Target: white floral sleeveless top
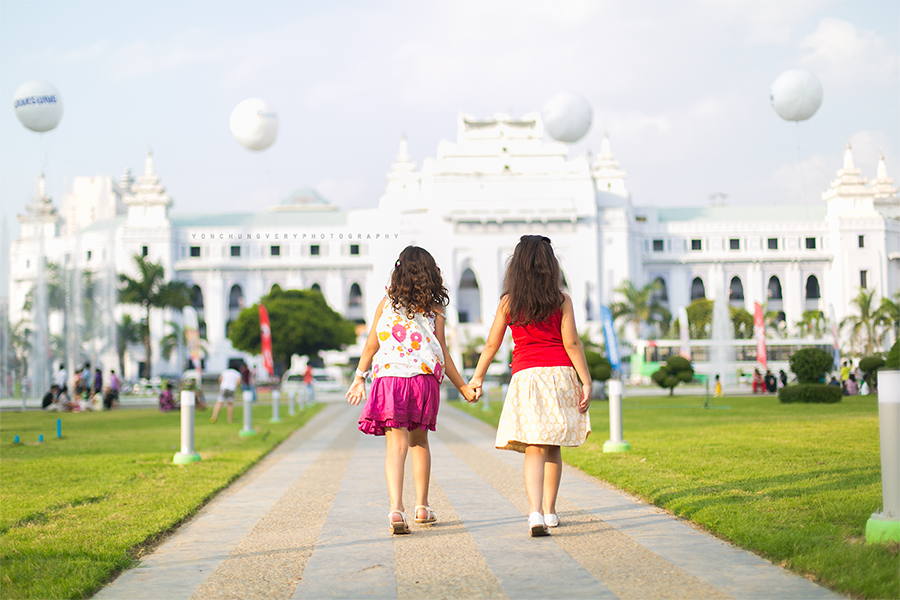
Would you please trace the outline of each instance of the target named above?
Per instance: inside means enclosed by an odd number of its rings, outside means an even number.
[[[389,298],[385,303],[380,319],[375,325],[380,347],[373,359],[373,378],[384,377],[410,377],[426,374],[434,375],[440,383],[443,378],[443,352],[435,334],[435,312],[417,313],[410,320],[402,308],[398,312],[392,309]]]

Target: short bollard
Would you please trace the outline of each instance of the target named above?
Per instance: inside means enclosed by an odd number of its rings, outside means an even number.
[[[877,543],[900,542],[900,370],[882,370],[878,371],[878,403],[883,501],[882,512],[872,514],[866,525],[866,541],[870,544]]]
[[[39,437],[38,441],[39,443],[43,443],[43,434],[40,434]]]
[[[14,437],[14,444],[18,444],[19,442],[19,436],[17,435],[15,436]]]
[[[252,427],[252,406],[253,394],[251,390],[243,390],[243,427],[239,433],[239,435],[243,437],[255,435],[257,432]]]
[[[57,419],[57,438],[60,439],[61,439],[61,419]]]
[[[276,389],[272,391],[272,417],[270,420],[271,423],[281,423],[280,414],[280,409],[279,405],[280,397],[280,391]]]
[[[289,391],[288,394],[289,403],[288,404],[288,412],[289,416],[295,416],[296,412],[295,405],[295,399],[296,391]]]
[[[610,432],[610,439],[603,444],[603,452],[621,452],[630,451],[631,447],[629,443],[623,440],[622,413],[621,394],[622,396],[622,382],[618,380],[608,380],[609,392]]]
[[[181,406],[180,410],[181,416],[181,451],[175,454],[173,460],[174,464],[187,464],[193,462],[200,461],[201,457],[194,449],[194,420],[195,392],[186,390],[181,392],[180,398]]]

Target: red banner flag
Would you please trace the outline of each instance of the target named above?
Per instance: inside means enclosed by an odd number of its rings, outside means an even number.
[[[266,307],[260,304],[259,311],[261,338],[261,346],[264,366],[270,376],[274,376],[274,365],[272,351],[272,343],[271,332],[268,313]]]
[[[754,303],[754,337],[757,343],[757,362],[761,365],[764,370],[767,369],[767,357],[764,316],[762,306],[758,303]]]

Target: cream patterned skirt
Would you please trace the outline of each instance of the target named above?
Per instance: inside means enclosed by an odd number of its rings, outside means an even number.
[[[496,448],[524,452],[526,445],[580,446],[590,433],[590,419],[588,414],[579,412],[578,407],[582,389],[575,369],[571,367],[534,367],[517,372],[512,377],[499,422],[495,444]]]

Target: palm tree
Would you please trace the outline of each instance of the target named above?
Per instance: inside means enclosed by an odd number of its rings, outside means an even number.
[[[878,334],[879,320],[878,312],[874,304],[875,289],[868,290],[861,288],[856,297],[851,300],[850,304],[858,309],[859,315],[851,315],[843,319],[840,324],[841,329],[846,326],[850,327],[851,346],[855,346],[858,341],[863,345],[863,356],[870,356],[876,344],[880,343],[881,335]]]
[[[876,313],[880,325],[885,328],[882,338],[887,331],[894,331],[894,339],[900,338],[900,292],[896,292],[892,300],[891,298],[883,297]]]
[[[624,321],[624,325],[633,325],[637,337],[641,336],[642,325],[650,326],[660,335],[667,330],[671,315],[669,311],[659,302],[658,295],[663,290],[659,281],[654,281],[637,290],[631,282],[626,280],[614,291],[624,296],[623,301],[612,303],[610,308],[614,321]]]
[[[164,336],[160,341],[160,353],[166,361],[170,360],[172,353],[178,349],[180,357],[180,351],[187,346],[186,330],[176,322],[172,321],[167,321],[167,325],[171,327],[172,331]],[[200,343],[201,357],[205,358],[207,355],[205,340],[201,338]],[[181,364],[178,369],[182,368]]]
[[[130,315],[126,313],[122,316],[122,320],[116,324],[116,343],[119,366],[119,372],[121,379],[125,380],[125,353],[129,344],[137,342],[141,340],[141,328],[140,324],[134,321]]]
[[[827,329],[824,314],[818,310],[807,310],[803,312],[802,317],[795,325],[801,335],[816,338],[822,338],[826,333]]]
[[[161,263],[154,263],[137,254],[133,257],[140,277],[136,279],[124,274],[119,274],[119,280],[123,284],[120,288],[120,302],[124,304],[131,304],[141,306],[145,314],[146,323],[142,329],[142,336],[144,343],[146,355],[146,372],[148,376],[152,375],[151,358],[150,312],[152,308],[182,308],[190,303],[189,288],[185,282],[174,281],[166,282],[165,277],[165,270]]]
[[[31,339],[32,331],[28,324],[24,319],[20,319],[10,330],[10,343],[16,364],[19,369],[19,380],[21,381],[27,373],[28,367],[28,360],[30,356],[32,348]]]

